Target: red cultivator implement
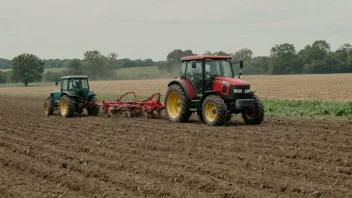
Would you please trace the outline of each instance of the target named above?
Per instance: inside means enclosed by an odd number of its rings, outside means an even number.
[[[162,103],[160,101],[160,97],[163,96],[159,93],[156,93],[151,96],[145,100],[137,100],[135,92],[127,92],[119,97],[116,101],[110,102],[105,102],[103,99],[101,104],[103,108],[104,113],[108,114],[108,116],[119,115],[130,118],[131,117],[138,117],[143,115],[147,118],[159,118],[164,107]],[[135,100],[131,101],[123,101],[122,98],[129,94],[133,94]],[[156,97],[157,97],[156,101],[152,100]]]

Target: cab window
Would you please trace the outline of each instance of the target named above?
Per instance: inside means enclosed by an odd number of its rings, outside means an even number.
[[[186,72],[188,77],[201,76],[202,72],[202,63],[201,61],[189,61],[187,64],[187,72]],[[192,66],[193,62],[196,62],[196,68],[192,68]]]
[[[62,82],[61,86],[62,84],[62,89],[65,90],[67,90],[68,84],[68,80],[67,79],[63,79]]]
[[[184,77],[186,73],[185,70],[186,70],[186,66],[187,62],[182,62],[181,68],[180,71],[180,77]]]

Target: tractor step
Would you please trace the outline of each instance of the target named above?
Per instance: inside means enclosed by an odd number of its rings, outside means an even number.
[[[190,111],[192,111],[196,112],[199,106],[200,100],[191,100],[190,105]]]

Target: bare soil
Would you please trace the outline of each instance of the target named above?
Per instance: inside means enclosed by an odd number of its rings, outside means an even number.
[[[225,198],[232,197],[352,197],[352,121],[296,119],[290,118],[267,117],[261,126],[245,126],[239,115],[223,127],[209,127],[199,121],[195,114],[189,123],[179,124],[170,124],[166,118],[148,120],[144,118],[109,118],[104,116],[88,117],[86,113],[69,119],[62,118],[56,111],[54,116],[46,117],[42,107],[43,100],[0,97],[0,197],[221,197]]]

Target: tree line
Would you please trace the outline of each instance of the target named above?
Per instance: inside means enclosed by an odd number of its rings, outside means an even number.
[[[278,44],[272,47],[269,56],[253,56],[253,50],[246,48],[241,49],[235,52],[226,52],[222,51],[212,52],[208,51],[198,54],[189,49],[186,50],[176,49],[168,53],[165,60],[161,61],[155,61],[151,59],[139,59],[133,60],[126,58],[118,59],[118,54],[113,52],[105,55],[96,50],[86,51],[83,55],[83,59],[54,59],[42,60],[38,57],[32,54],[22,54],[16,57],[12,60],[0,59],[0,69],[12,69],[12,71],[4,72],[0,71],[0,83],[23,82],[26,86],[31,82],[45,81],[50,82],[55,81],[64,75],[87,75],[93,80],[115,80],[118,69],[132,67],[158,66],[159,70],[164,73],[163,78],[166,72],[170,77],[174,75],[178,75],[181,61],[181,57],[195,55],[228,55],[233,57],[233,61],[244,60],[244,67],[242,71],[244,75],[258,74],[269,74],[273,75],[284,74],[312,74],[335,73],[348,73],[352,72],[352,46],[348,43],[341,45],[337,50],[332,51],[330,45],[324,40],[317,40],[298,51],[293,44],[288,43]],[[67,68],[61,72],[55,72],[49,71],[44,74],[44,68]],[[236,71],[239,71],[238,65],[234,65]]]
[[[150,66],[154,66],[158,64],[159,61],[154,61],[150,58],[146,59],[134,59],[125,58],[121,59],[118,59],[118,61],[121,66],[121,68],[136,67]],[[72,59],[43,59],[44,64],[44,68],[68,68],[70,60]],[[0,58],[0,69],[12,69],[12,60],[8,60],[6,59]]]
[[[341,45],[336,51],[332,51],[330,45],[324,40],[317,40],[310,45],[306,45],[303,49],[297,51],[294,45],[289,43],[277,44],[271,48],[269,56],[253,56],[253,51],[247,48],[240,49],[234,53],[221,51],[213,52],[208,51],[200,55],[228,55],[233,57],[233,61],[243,60],[244,64],[243,73],[247,75],[256,74],[269,74],[273,75],[292,74],[313,74],[336,73],[352,73],[352,46],[348,43]],[[170,72],[175,73],[179,71],[180,59],[183,56],[198,55],[189,50],[182,50],[178,49],[171,52],[167,56],[167,61],[158,67],[166,69]],[[236,71],[240,70],[239,69],[238,65],[234,65]]]

